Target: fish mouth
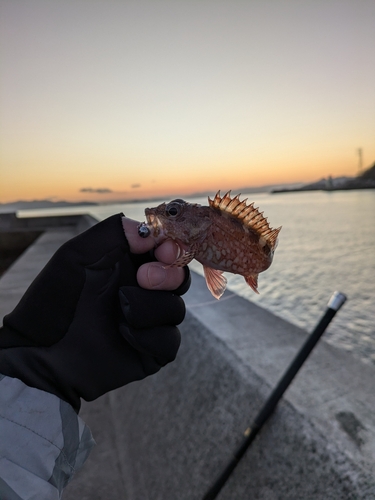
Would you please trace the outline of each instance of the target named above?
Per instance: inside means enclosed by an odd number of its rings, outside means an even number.
[[[152,231],[154,237],[155,237],[159,236],[162,226],[160,219],[157,216],[152,209],[145,208],[145,213],[149,229]]]

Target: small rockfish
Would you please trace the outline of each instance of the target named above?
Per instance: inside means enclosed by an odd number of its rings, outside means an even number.
[[[222,198],[219,191],[213,199],[208,198],[209,206],[188,203],[181,199],[176,199],[168,203],[163,203],[154,208],[148,208],[144,211],[148,222],[140,227],[140,234],[142,229],[153,236],[158,244],[167,239],[172,239],[178,244],[181,250],[180,254],[176,260],[171,266],[185,266],[194,258],[203,265],[207,285],[213,296],[219,299],[225,291],[227,280],[223,275],[224,271],[244,276],[246,283],[258,294],[258,274],[267,269],[271,265],[281,227],[274,229],[270,228],[268,221],[253,203],[249,205],[246,204],[247,199],[240,201],[240,194],[232,198],[229,191]]]

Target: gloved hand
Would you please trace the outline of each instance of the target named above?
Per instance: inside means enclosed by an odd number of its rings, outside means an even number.
[[[0,332],[0,373],[22,380],[25,384],[54,394],[71,404],[78,413],[80,406],[80,398],[90,401],[115,388],[150,375],[175,358],[180,342],[180,334],[177,326],[185,316],[185,306],[179,295],[187,291],[191,278],[187,269],[164,269],[153,257],[149,251],[154,245],[152,238],[142,239],[136,233],[137,222],[125,218],[126,239],[123,228],[121,213],[103,221],[64,244],[54,255],[28,289],[15,309],[4,318],[4,325]],[[139,286],[153,288],[154,274],[165,273],[165,282],[156,287],[162,290],[148,290]],[[155,256],[165,256],[173,250],[170,243],[155,250]],[[177,290],[167,291],[177,286]]]

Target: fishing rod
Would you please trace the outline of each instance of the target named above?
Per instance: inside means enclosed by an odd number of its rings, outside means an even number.
[[[321,337],[335,315],[345,302],[347,298],[342,292],[334,292],[329,301],[325,312],[313,331],[307,338],[292,362],[266,401],[251,425],[244,433],[245,438],[233,455],[230,461],[216,480],[212,486],[204,496],[202,500],[214,500],[217,496],[252,442],[256,436],[273,412],[284,393],[311,352]]]

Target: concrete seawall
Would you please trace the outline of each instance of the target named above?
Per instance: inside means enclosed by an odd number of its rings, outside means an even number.
[[[112,392],[94,402],[83,404],[81,416],[90,426],[98,444],[84,468],[66,490],[62,499],[98,500],[110,498],[114,500],[199,500],[229,460],[251,422],[306,337],[306,332],[284,321],[265,310],[229,292],[218,302],[209,293],[202,277],[193,273],[193,285],[186,296],[187,316],[181,327],[182,343],[177,359],[154,376]],[[374,390],[375,368],[328,344],[323,339],[306,362],[274,413],[245,455],[219,496],[219,500],[250,499],[274,500],[279,499],[375,499],[375,399]],[[48,229],[18,260],[0,280],[0,312],[2,316],[13,308],[31,280],[58,246],[85,226],[81,219],[80,225]]]
[[[200,499],[225,465],[243,438],[243,431],[247,428],[306,336],[305,332],[262,309],[236,296],[220,302],[212,300],[201,277],[194,274],[192,288],[187,295],[188,315],[181,328],[183,341],[177,360],[154,377],[114,392],[110,396],[119,458],[125,483],[126,499]],[[274,414],[250,448],[220,495],[219,499],[342,499],[375,498],[375,409],[373,388],[374,368],[358,363],[350,354],[337,350],[322,341],[305,365]]]

